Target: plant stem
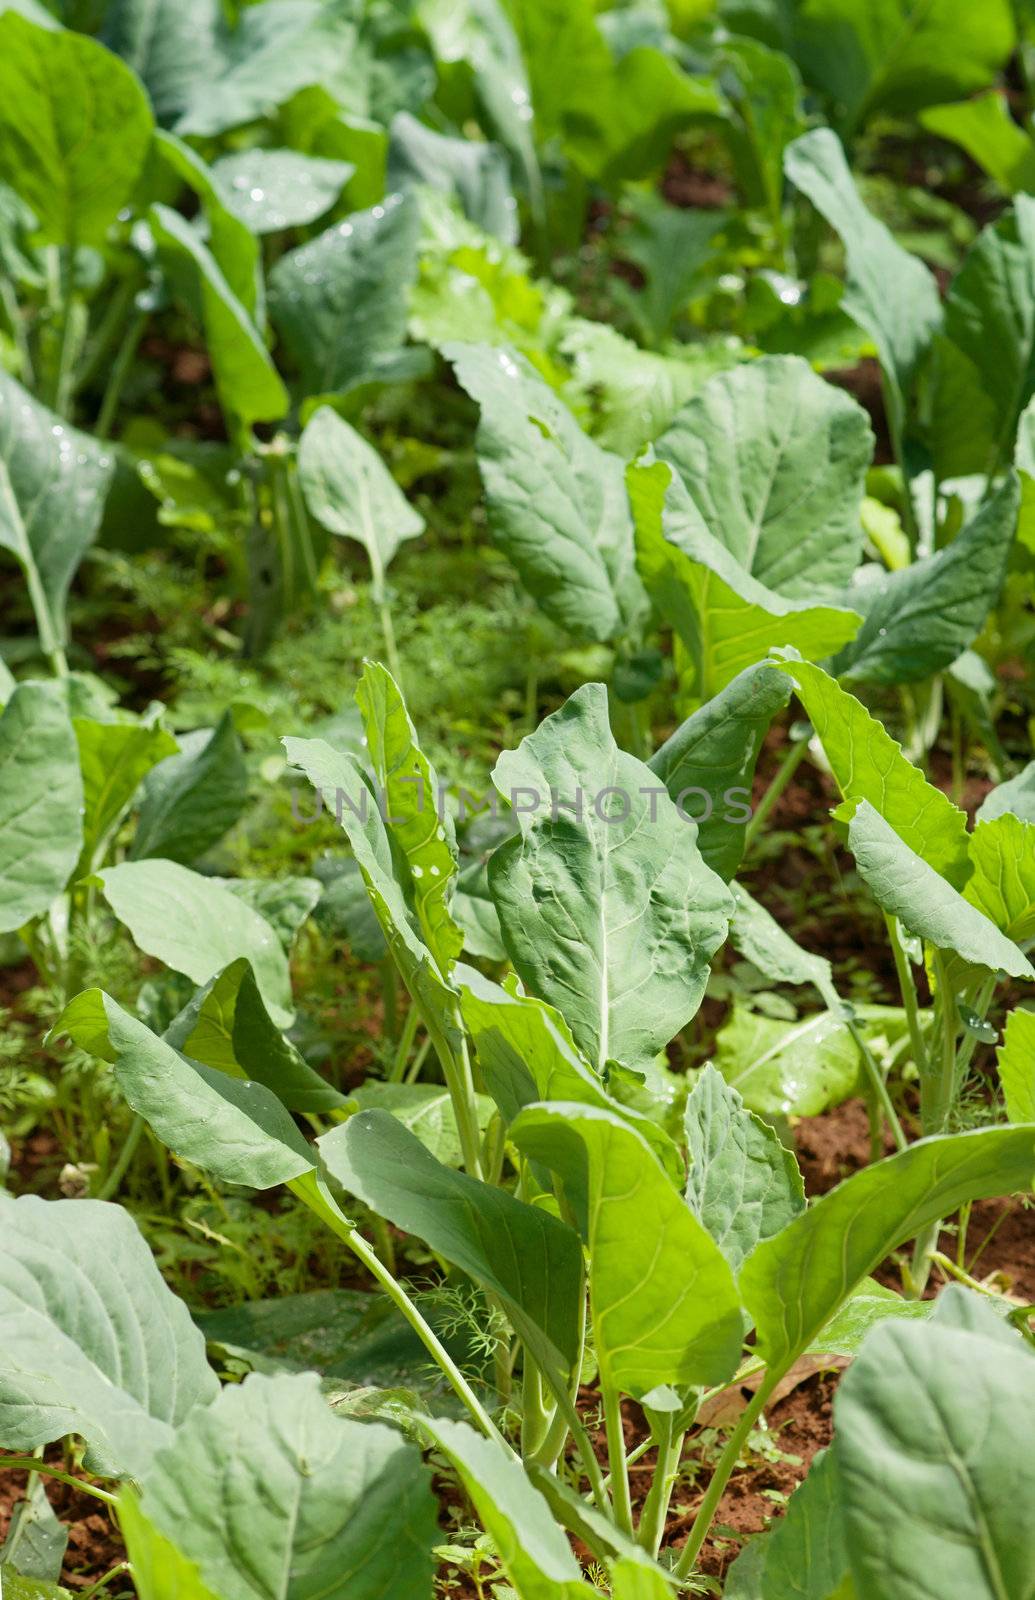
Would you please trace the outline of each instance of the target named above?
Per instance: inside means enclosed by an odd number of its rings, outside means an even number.
[[[673,1576],[678,1580],[689,1578],[693,1571],[698,1555],[707,1535],[730,1477],[738,1462],[744,1445],[783,1373],[779,1370],[770,1373],[749,1404],[729,1438],[715,1469],[685,1545],[673,1570]]]
[[[633,1532],[633,1520],[620,1399],[619,1391],[603,1383],[601,1387],[610,1474],[616,1521],[619,1527],[630,1536]]]
[[[577,1410],[574,1400],[563,1383],[554,1379],[549,1370],[544,1369],[544,1376],[557,1401],[560,1413],[564,1416],[579,1454],[585,1475],[590,1485],[593,1498],[601,1511],[610,1518],[612,1514],[612,1509],[598,1460]]]
[[[387,1081],[392,1082],[402,1082],[420,1021],[418,1009],[411,1001],[399,1039]]]
[[[846,1024],[859,1052],[878,1105],[883,1112],[899,1153],[907,1148],[907,1141],[889,1092],[884,1075],[874,1057],[854,1017],[846,1017]]]
[[[111,1200],[118,1191],[136,1152],[145,1127],[144,1117],[135,1112],[129,1131],[118,1159],[95,1198],[106,1201]]]
[[[921,1083],[921,1116],[924,1136],[944,1131],[954,1103],[957,1078],[956,1042],[957,1022],[945,958],[936,948],[931,954],[937,980],[937,1014],[942,1034],[940,1066],[936,1066],[932,1053],[928,1071]],[[943,1222],[939,1218],[927,1226],[915,1241],[910,1274],[910,1291],[914,1298],[921,1299],[930,1274],[932,1255],[937,1246]]]
[[[455,1052],[444,1032],[425,1017],[425,1022],[440,1062],[451,1099],[462,1151],[465,1169],[470,1176],[482,1178],[481,1141],[475,1105],[473,1080],[465,1035],[459,1029],[460,1049]]]
[[[74,391],[74,370],[76,357],[74,276],[76,244],[72,236],[61,255],[60,291],[60,336],[58,361],[54,392],[54,409],[62,416],[69,415]]]
[[[287,1187],[300,1199],[350,1248],[379,1284],[424,1345],[479,1428],[516,1461],[516,1455],[435,1333],[397,1280],[385,1267],[370,1246],[336,1204],[325,1184],[314,1171],[288,1182]]]
[[[0,1471],[22,1471],[47,1475],[80,1491],[112,1505],[117,1504],[117,1496],[62,1470],[54,1468],[36,1457],[12,1457],[0,1455]]]
[[[103,440],[110,437],[124,385],[132,367],[137,348],[147,323],[147,312],[138,312],[128,324],[112,365],[95,426],[96,437]]]
[[[808,750],[808,738],[790,743],[766,792],[747,825],[745,832],[745,854],[759,833],[787,787]]]
[[[26,327],[22,317],[13,285],[6,275],[0,274],[0,303],[3,307],[19,357],[19,375],[24,386],[31,389],[35,382],[35,374]]]
[[[663,1535],[669,1506],[681,1456],[685,1432],[677,1430],[675,1413],[666,1413],[660,1420],[657,1464],[641,1517],[637,1535],[638,1541],[651,1557],[656,1559]]]
[[[923,1039],[916,988],[906,952],[903,946],[900,927],[896,918],[888,913],[883,913],[893,954],[898,982],[906,1015],[915,1064],[922,1079],[927,1067],[927,1054]]]

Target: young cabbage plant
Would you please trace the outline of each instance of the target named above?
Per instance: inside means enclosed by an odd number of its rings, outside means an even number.
[[[319,741],[288,741],[288,752],[339,810],[386,941],[435,1049],[452,1103],[456,1141],[393,1096],[358,1110],[342,1103],[279,1037],[281,1022],[253,965],[231,962],[161,1036],[97,989],[73,1000],[57,1027],[109,1063],[127,1103],[173,1153],[221,1182],[263,1191],[284,1185],[354,1253],[432,1360],[470,1421],[459,1425],[415,1404],[406,1425],[453,1464],[517,1594],[592,1593],[562,1532],[575,1533],[630,1595],[688,1583],[730,1475],[755,1424],[795,1361],[811,1350],[853,1355],[873,1323],[923,1314],[919,1306],[873,1284],[870,1276],[890,1252],[973,1199],[1029,1189],[1035,1167],[1035,1128],[1030,1124],[933,1135],[864,1170],[807,1208],[795,1159],[713,1067],[697,1075],[679,1128],[626,1099],[662,1049],[699,1006],[711,957],[739,915],[742,946],[795,980],[827,987],[826,965],[776,936],[703,860],[696,832],[651,770],[614,745],[603,686],[588,685],[499,763],[495,781],[507,795],[526,791],[519,831],[494,854],[488,880],[514,974],[502,986],[461,961],[463,937],[449,910],[457,863],[451,828],[437,808],[438,786],[389,673],[368,665],[358,694],[367,734],[367,766]],[[452,1351],[415,1295],[341,1206],[344,1191],[382,1239],[386,1223],[412,1236],[473,1290],[493,1354],[491,1386]],[[704,1398],[752,1376],[758,1388],[726,1443],[685,1546],[665,1553],[666,1518],[685,1443]],[[221,1523],[203,1550],[178,1523],[188,1480],[177,1433],[155,1467],[131,1462],[137,1496],[169,1511],[160,1529],[220,1597],[234,1546]],[[659,1456],[648,1495],[636,1514],[622,1415],[638,1406]],[[578,1399],[593,1358],[609,1452],[606,1475],[595,1453]],[[681,740],[684,778],[694,750],[722,749],[731,727],[701,715]],[[751,671],[729,701],[780,682],[782,668]],[[182,1443],[186,1461],[209,1424],[192,1411]],[[974,960],[969,923],[945,960]],[[327,1591],[352,1600],[351,1580],[328,1567]],[[261,1384],[250,1378],[235,1405],[259,1404]],[[50,1424],[56,1435],[84,1427],[64,1411]],[[302,1110],[319,1131],[311,1144],[291,1115]],[[12,1449],[41,1443],[15,1435]]]
[[[1035,826],[1010,810],[1014,790],[969,832],[966,815],[927,780],[859,701],[819,667],[802,661],[781,661],[778,667],[789,675],[843,797],[834,817],[847,827],[847,841],[861,877],[884,913],[909,1030],[912,1059],[920,1083],[920,1122],[923,1135],[939,1134],[957,1124],[962,1093],[977,1044],[995,1042],[996,1032],[986,1017],[998,983],[1003,977],[1031,981],[1035,972],[1024,950],[1035,941]],[[936,1228],[918,1246],[913,1275],[916,1288],[923,1288],[937,1234]],[[932,995],[931,1011],[923,1016],[913,966],[923,966]],[[898,1142],[903,1138],[897,1116],[889,1110],[889,1120]]]
[[[201,976],[205,948],[226,931],[210,902],[220,895],[236,931],[230,939],[234,955],[254,952],[259,963],[271,967],[276,941],[261,914],[236,895],[187,868],[221,838],[241,814],[247,801],[248,776],[239,740],[228,713],[217,728],[175,738],[162,726],[160,706],[140,718],[117,709],[90,679],[73,676],[51,681],[10,684],[0,719],[0,769],[4,774],[0,812],[0,932],[19,934],[43,977],[68,997],[79,986],[80,940],[96,923],[98,890],[141,948],[205,982],[217,965]],[[127,819],[136,812],[136,826],[128,841],[129,861],[119,861]],[[179,908],[173,916],[153,898],[158,893],[172,896]],[[276,979],[287,996],[286,961]]]
[[[680,1149],[654,1128],[649,1140],[608,1094],[547,1005],[472,981],[471,1021],[508,1129],[517,1194],[445,1166],[387,1110],[359,1112],[308,1145],[276,1090],[185,1054],[198,1046],[186,1022],[164,1041],[96,990],[74,1001],[61,1025],[109,1058],[126,1099],[176,1154],[223,1182],[263,1189],[285,1183],[356,1253],[437,1362],[475,1425],[473,1429],[415,1411],[407,1426],[442,1450],[460,1474],[516,1592],[536,1596],[553,1580],[590,1593],[559,1530],[575,1532],[617,1575],[629,1562],[660,1578],[667,1568],[653,1566],[684,1438],[704,1393],[761,1372],[760,1387],[727,1443],[690,1536],[670,1570],[677,1582],[687,1581],[739,1452],[781,1378],[808,1349],[853,1354],[873,1323],[914,1315],[914,1308],[866,1280],[890,1249],[956,1204],[1030,1185],[1035,1142],[1032,1125],[931,1138],[860,1173],[803,1211],[801,1180],[788,1152],[713,1071],[699,1078],[686,1114],[687,1180]],[[229,1471],[212,1452],[223,1406],[239,1407],[235,1437],[278,1379],[250,1378],[232,1403],[192,1361],[177,1362],[178,1381],[192,1390],[174,1401],[141,1370],[140,1334],[119,1322],[100,1339],[62,1296],[54,1307],[36,1287],[26,1322],[22,1260],[38,1250],[43,1201],[19,1201],[0,1309],[5,1355],[0,1382],[0,1440],[23,1452],[73,1430],[88,1442],[94,1471],[131,1481],[134,1494],[164,1509],[163,1534],[185,1558],[196,1560],[216,1597],[239,1592],[227,1580],[244,1549],[221,1520],[193,1529],[197,1432],[208,1438],[206,1475]],[[474,1281],[510,1330],[520,1437],[512,1444],[400,1281],[389,1272],[333,1198],[332,1180]],[[661,1457],[654,1485],[634,1526],[620,1418],[623,1397],[641,1405]],[[610,1474],[604,1479],[575,1403],[579,1369],[592,1340],[611,1445]],[[327,1551],[325,1589],[348,1600],[365,1593],[339,1555]],[[581,1500],[554,1471],[570,1435],[593,1505]],[[83,1262],[91,1203],[77,1202],[77,1229],[60,1219],[61,1242]],[[121,1393],[106,1374],[128,1337],[139,1352]],[[27,1386],[39,1382],[41,1348],[46,1354],[48,1407],[26,1407]],[[101,1218],[110,1263],[129,1281],[122,1251],[111,1257],[113,1226]],[[579,1099],[540,1100],[538,1082]],[[146,1318],[150,1341],[173,1311]],[[306,1545],[324,1550],[323,1525],[317,1525]],[[340,1484],[329,1500],[344,1507],[349,1494]],[[140,1290],[126,1304],[140,1315]],[[551,1192],[561,1215],[542,1203]],[[753,1323],[755,1345],[741,1343]]]

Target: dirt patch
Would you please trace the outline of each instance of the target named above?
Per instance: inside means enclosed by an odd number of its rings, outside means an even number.
[[[806,1192],[810,1197],[821,1195],[870,1163],[871,1154],[870,1120],[867,1105],[861,1100],[853,1099],[816,1117],[800,1119],[794,1130],[798,1161],[804,1177]],[[894,1153],[894,1142],[885,1131],[882,1152],[887,1155]]]
[[[729,182],[710,171],[694,167],[682,153],[675,152],[662,182],[662,192],[665,199],[674,206],[690,209],[722,209],[730,206],[734,198],[733,189]]]
[[[125,1560],[125,1549],[106,1507],[97,1499],[62,1482],[47,1480],[47,1495],[54,1512],[69,1531],[69,1541],[61,1578],[62,1583],[73,1591],[87,1589]],[[23,1499],[27,1477],[24,1472],[4,1472],[0,1456],[0,1543],[5,1538],[14,1507]],[[114,1595],[133,1595],[136,1591],[127,1577],[119,1577],[110,1592]],[[61,1464],[60,1452],[48,1451],[45,1458],[57,1465]]]

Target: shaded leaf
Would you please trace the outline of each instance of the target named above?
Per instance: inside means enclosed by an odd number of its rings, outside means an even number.
[[[45,913],[54,898],[64,890],[79,857],[83,840],[83,794],[76,740],[62,687],[56,683],[23,683],[13,691],[0,719],[0,932],[12,932]]]
[[[46,1201],[29,1195],[16,1200],[0,1192],[5,1251],[0,1262],[0,1334],[5,1352],[0,1384],[0,1444],[25,1453],[73,1432],[84,1436],[98,1473],[140,1475],[194,1407],[206,1407],[218,1391],[218,1382],[205,1361],[204,1344],[186,1309],[167,1288],[135,1223],[122,1208],[94,1200]]]

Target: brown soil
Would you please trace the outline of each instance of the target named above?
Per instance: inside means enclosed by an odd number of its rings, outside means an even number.
[[[104,1504],[92,1496],[79,1492],[65,1483],[48,1480],[47,1495],[59,1520],[69,1528],[69,1541],[61,1580],[72,1591],[87,1589],[125,1559],[125,1549]],[[0,1469],[0,1543],[5,1538],[13,1508],[23,1498],[27,1478],[24,1472],[5,1472]],[[116,1580],[112,1593],[134,1593],[128,1579]],[[61,1452],[53,1449],[46,1452],[46,1459],[61,1466]]]
[[[662,193],[669,203],[678,207],[696,209],[721,209],[729,206],[734,200],[733,189],[727,181],[714,173],[694,167],[681,152],[675,152],[662,182]]]

